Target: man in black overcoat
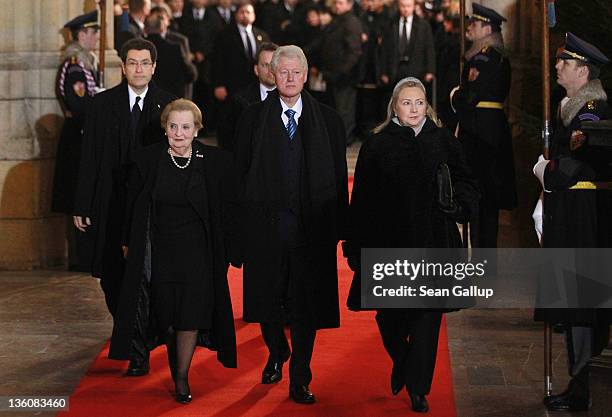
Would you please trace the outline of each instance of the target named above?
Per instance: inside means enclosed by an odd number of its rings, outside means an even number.
[[[275,89],[275,80],[270,65],[273,53],[279,46],[269,42],[263,42],[257,52],[254,68],[254,72],[258,80],[254,82],[230,98],[227,104],[227,110],[223,122],[219,126],[217,130],[217,137],[219,146],[232,152],[234,148],[234,139],[237,123],[244,110],[252,104],[260,102],[264,100],[269,92]]]
[[[506,19],[493,10],[473,3],[473,12],[468,29],[467,37],[472,41],[472,45],[465,55],[465,64],[460,86],[452,91],[451,103],[459,118],[459,139],[463,145],[471,168],[479,183],[481,198],[478,217],[470,223],[470,237],[472,247],[489,248],[497,248],[497,242],[499,209],[514,209],[517,204],[517,196],[511,132],[504,109],[504,103],[509,93],[511,81],[511,67],[503,46],[501,31],[501,25]]]
[[[271,64],[278,90],[269,93],[264,101],[250,106],[239,121],[236,136],[235,156],[240,179],[246,198],[246,226],[244,234],[244,321],[261,323],[263,338],[269,351],[269,357],[262,374],[262,384],[272,384],[281,380],[283,363],[290,358],[290,396],[296,403],[311,404],[316,400],[308,388],[312,378],[310,363],[317,329],[339,327],[339,317],[336,256],[337,241],[344,235],[348,198],[345,133],[342,121],[335,111],[317,102],[303,89],[309,67],[301,49],[292,45],[281,47],[274,52]],[[288,319],[291,330],[292,352],[289,347],[283,328]]]
[[[114,316],[116,312],[124,270],[124,260],[121,243],[121,230],[125,208],[125,191],[127,176],[133,155],[146,145],[164,140],[164,133],[160,125],[160,116],[163,109],[175,97],[157,87],[151,80],[157,55],[155,47],[151,42],[136,37],[125,43],[121,51],[122,67],[125,78],[121,84],[95,96],[85,121],[82,154],[74,207],[74,224],[80,230],[91,234],[94,241],[94,255],[91,269],[93,277],[99,277],[109,311]],[[148,351],[135,339],[132,359],[128,371],[129,376],[139,376],[148,373]]]
[[[596,47],[568,32],[565,45],[557,52],[557,81],[566,91],[566,96],[559,105],[553,131],[549,161],[541,157],[534,169],[534,174],[540,179],[543,189],[543,215],[542,246],[548,248],[608,248],[612,246],[612,194],[609,156],[599,148],[589,145],[589,138],[580,128],[583,121],[597,121],[612,118],[612,110],[607,103],[607,96],[598,77],[602,65],[609,63],[609,59]],[[586,411],[590,405],[589,393],[588,362],[607,346],[610,332],[610,311],[603,309],[584,309],[546,309],[536,310],[535,319],[565,324],[570,380],[568,388],[562,394],[546,397],[544,403],[549,411]]]
[[[197,69],[191,62],[188,56],[183,55],[179,44],[172,43],[162,36],[162,32],[163,24],[162,17],[156,14],[148,16],[145,21],[145,28],[146,38],[155,45],[157,52],[156,69],[153,78],[157,85],[166,91],[178,97],[184,97],[187,85],[195,80],[197,76]]]

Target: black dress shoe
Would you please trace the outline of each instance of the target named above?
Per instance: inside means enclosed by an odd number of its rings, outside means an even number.
[[[429,409],[428,403],[426,399],[425,395],[409,393],[412,405],[412,410],[416,412],[426,413]]]
[[[192,395],[189,393],[179,393],[177,392],[175,396],[176,401],[179,403],[183,404],[187,404],[191,402],[192,400]]]
[[[399,370],[394,366],[392,371],[391,378],[391,389],[392,393],[394,396],[398,394],[402,389],[405,385],[404,379]]]
[[[585,398],[580,396],[575,396],[570,393],[563,393],[563,394],[552,396],[547,397],[543,400],[547,410],[552,411],[567,411],[571,412],[578,411],[587,411],[589,408],[589,397]]]
[[[307,386],[301,385],[290,385],[289,395],[291,399],[295,402],[299,404],[314,404],[316,401],[315,396],[309,390]]]
[[[269,357],[266,365],[262,373],[262,384],[273,384],[279,382],[282,378],[282,368],[284,363],[289,359],[290,355],[290,351],[286,351],[280,360]]]
[[[132,359],[134,360],[130,360],[128,368],[126,372],[126,376],[132,376],[134,377],[147,375],[149,372],[149,363],[148,359],[144,360],[138,360]]]

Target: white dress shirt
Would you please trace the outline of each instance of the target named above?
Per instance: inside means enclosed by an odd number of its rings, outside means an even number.
[[[256,44],[254,36],[252,30],[252,25],[250,24],[246,27],[242,25],[238,24],[238,28],[243,42],[243,45],[245,49],[245,51],[248,51],[247,40],[247,36],[248,38],[249,43],[250,41],[252,48],[254,54],[256,50]]]
[[[291,109],[295,111],[294,118],[298,126],[299,124],[299,119],[301,115],[303,106],[301,94],[294,106],[292,107],[287,106],[283,100],[279,98],[281,105],[282,109],[281,113],[281,117],[284,126],[287,126],[289,119],[285,113],[286,110]]]
[[[408,41],[410,40],[412,28],[413,18],[413,16],[409,16],[408,18],[407,16],[407,30],[406,34]],[[399,24],[399,35],[401,38],[403,27],[404,17],[400,17]]]
[[[130,112],[133,107],[136,101],[136,97],[140,95],[141,99],[138,104],[139,104],[140,109],[143,110],[144,100],[148,91],[148,84],[144,91],[140,94],[136,94],[128,84],[129,105],[130,110]]]
[[[270,88],[260,83],[259,82],[259,86],[261,101],[263,101],[267,98],[268,92],[276,90],[275,89],[275,87]]]
[[[193,11],[193,16],[195,20],[201,20],[204,18],[206,10],[205,8],[198,8],[200,9],[194,8]]]

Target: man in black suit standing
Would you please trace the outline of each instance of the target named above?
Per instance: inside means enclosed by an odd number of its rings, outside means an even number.
[[[269,92],[275,89],[275,79],[270,66],[273,53],[279,46],[269,42],[265,42],[260,45],[256,55],[256,62],[253,68],[258,80],[252,83],[244,89],[237,93],[228,100],[224,121],[217,129],[217,134],[219,145],[232,152],[234,148],[234,137],[236,129],[236,124],[244,110],[253,104],[265,100]]]
[[[139,37],[144,37],[144,22],[146,18],[150,13],[151,9],[151,0],[128,0],[128,8],[129,12],[127,30],[119,31],[116,36],[117,38],[115,48],[120,51],[124,43],[131,39]],[[117,25],[118,21],[115,22]]]
[[[334,19],[325,32],[319,53],[320,59],[320,70],[332,93],[336,109],[340,114],[345,125],[347,136],[347,143],[351,143],[354,139],[353,135],[355,129],[357,84],[360,80],[360,67],[359,62],[362,51],[362,27],[361,23],[353,11],[353,0],[334,0],[335,14]],[[317,69],[313,68],[310,76],[317,76]]]
[[[344,235],[348,204],[348,187],[344,124],[336,111],[319,103],[303,89],[307,78],[308,66],[305,55],[298,46],[282,46],[274,52],[271,63],[278,90],[269,93],[264,101],[250,106],[240,119],[236,136],[235,156],[240,180],[245,191],[247,220],[244,235],[244,321],[261,323],[262,335],[269,352],[268,360],[262,373],[262,384],[273,384],[281,380],[283,363],[289,359],[290,397],[299,404],[312,404],[316,399],[308,388],[312,378],[310,364],[317,329],[339,327],[339,312],[336,249],[339,238]],[[291,351],[283,328],[288,319],[291,332]]]
[[[416,77],[426,84],[433,81],[436,66],[433,34],[429,23],[414,14],[415,6],[415,0],[398,0],[398,15],[383,37],[383,45],[384,57],[381,81],[390,87],[389,95],[393,86],[400,80],[406,77]]]
[[[219,0],[215,6],[210,8],[210,11],[217,19],[221,28],[223,28],[233,22],[234,20],[235,7],[232,4],[232,0]]]
[[[181,48],[178,44],[172,43],[162,37],[163,22],[161,16],[152,14],[145,19],[145,32],[148,40],[152,42],[156,47],[157,53],[156,69],[153,78],[160,88],[178,97],[184,97],[187,85],[195,80],[197,76],[197,70],[193,64],[182,53]]]
[[[121,232],[124,220],[126,182],[133,155],[146,145],[164,140],[164,133],[160,125],[160,116],[163,109],[175,97],[157,87],[151,80],[154,73],[157,54],[155,46],[147,40],[136,38],[125,43],[121,51],[122,67],[125,78],[122,83],[95,96],[88,110],[84,128],[81,160],[74,207],[74,224],[81,231],[91,233],[94,244],[94,254],[92,266],[92,275],[99,278],[109,312],[115,316],[123,279],[124,255],[121,244]],[[147,374],[149,369],[148,352],[141,337],[133,341],[133,355],[127,372],[127,376],[139,376]],[[141,300],[140,310],[144,315],[148,311],[147,300]]]
[[[219,28],[217,20],[208,9],[209,0],[191,0],[190,4],[187,4],[180,19],[179,27],[183,34],[188,37],[194,59],[198,72],[198,77],[193,89],[193,98],[195,103],[206,113],[207,117],[206,129],[213,128],[216,123],[214,112],[212,111],[213,103],[211,72],[212,74],[213,58],[212,58],[215,41]]]
[[[193,78],[194,82],[198,77],[197,68],[193,62],[194,57],[190,50],[189,40],[186,36],[172,28],[172,18],[167,8],[158,6],[151,9],[151,13],[160,16],[162,23],[161,37],[174,44],[178,44],[180,46],[183,59],[186,62],[192,67],[190,71],[194,71],[195,75]],[[193,94],[193,82],[186,84],[184,93],[177,96],[192,100]]]
[[[255,54],[262,42],[269,40],[267,34],[254,26],[255,14],[253,6],[248,1],[244,1],[237,6],[235,21],[220,32],[215,43],[213,74],[214,92],[215,98],[222,102],[232,95],[255,81],[253,66],[255,62]]]

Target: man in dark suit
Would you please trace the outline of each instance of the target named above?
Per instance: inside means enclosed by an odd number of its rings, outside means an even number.
[[[215,6],[208,8],[211,13],[218,21],[217,25],[222,28],[228,25],[234,21],[235,8],[232,4],[232,0],[219,0]]]
[[[244,110],[253,104],[265,100],[269,92],[275,89],[275,80],[270,65],[273,53],[279,46],[269,42],[263,42],[259,48],[256,57],[256,63],[253,68],[258,80],[252,83],[244,89],[237,93],[228,100],[224,121],[217,129],[217,134],[219,146],[233,152],[234,146],[234,137],[236,129],[236,124]]]
[[[143,39],[137,38],[125,43],[120,54],[125,80],[117,86],[96,95],[93,99],[85,122],[81,160],[74,207],[74,224],[80,230],[91,234],[95,246],[92,266],[92,276],[101,278],[100,282],[104,292],[107,306],[111,315],[115,315],[123,278],[124,258],[121,243],[121,231],[124,219],[126,182],[133,155],[146,145],[164,140],[164,133],[160,125],[160,116],[163,109],[175,97],[159,88],[151,81],[155,68],[157,54],[154,44]],[[141,337],[133,342],[133,356],[127,371],[127,376],[140,376],[148,373],[148,352]]]
[[[218,36],[215,46],[213,74],[214,92],[215,98],[221,102],[256,80],[253,71],[253,66],[255,62],[255,54],[262,42],[269,40],[268,35],[252,25],[255,20],[255,14],[253,6],[248,2],[243,2],[236,7],[235,22],[226,27]]]
[[[184,62],[189,63],[191,69],[189,69],[195,73],[194,82],[198,77],[197,68],[193,62],[193,55],[191,51],[188,38],[181,33],[171,28],[172,18],[167,9],[163,7],[155,7],[151,9],[151,13],[160,16],[162,23],[161,37],[169,42],[180,45],[181,51]],[[185,91],[179,96],[190,100],[193,96],[193,81],[185,85]]]
[[[345,135],[343,123],[337,112],[319,103],[303,89],[308,74],[308,65],[302,50],[296,46],[282,46],[274,52],[271,64],[277,87],[263,102],[252,105],[244,112],[238,124],[235,153],[240,180],[245,191],[247,220],[244,235],[244,321],[261,323],[262,335],[269,352],[268,360],[262,373],[262,384],[273,384],[281,380],[283,363],[289,359],[290,396],[296,403],[313,404],[316,397],[308,390],[312,377],[310,363],[317,329],[339,327],[339,317],[336,256],[337,241],[344,235],[348,201]],[[289,320],[291,333],[291,351],[284,332],[284,324]]]
[[[162,37],[162,19],[159,15],[150,14],[145,21],[145,32],[148,40],[156,46],[157,52],[156,69],[153,78],[160,88],[178,97],[183,97],[188,84],[194,81],[197,75],[197,70],[193,64],[181,53],[181,47],[177,44],[172,43]]]
[[[384,57],[381,81],[391,89],[400,80],[406,77],[413,77],[418,78],[424,83],[431,83],[436,69],[434,40],[431,28],[428,22],[420,18],[414,14],[415,0],[398,0],[398,15],[383,37],[383,45]]]
[[[216,123],[214,114],[212,111],[213,106],[212,83],[213,51],[216,37],[220,29],[218,20],[210,12],[208,8],[209,0],[192,0],[187,4],[181,17],[179,26],[183,34],[188,37],[194,59],[198,72],[198,78],[195,83],[193,90],[193,98],[195,103],[206,112],[207,118],[206,129],[213,128]]]
[[[138,37],[144,37],[144,22],[146,18],[150,13],[151,7],[151,0],[128,0],[128,18],[127,27],[123,27],[123,25],[119,25],[120,29],[116,36],[116,43],[115,48],[120,51],[124,43],[131,39]],[[116,20],[116,24],[121,20]]]
[[[330,90],[334,100],[336,109],[340,114],[344,123],[347,136],[347,143],[352,143],[355,128],[357,84],[360,80],[360,70],[359,61],[362,51],[361,47],[362,39],[362,27],[360,21],[353,12],[353,0],[335,0],[335,16],[330,26],[326,29],[320,49],[320,71]],[[310,76],[317,76],[317,69],[313,68]]]

